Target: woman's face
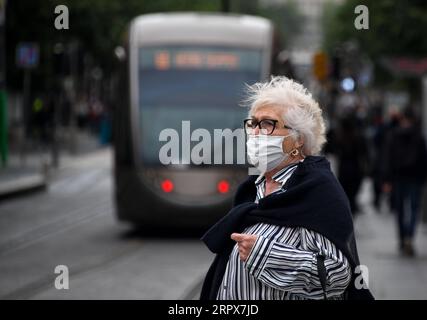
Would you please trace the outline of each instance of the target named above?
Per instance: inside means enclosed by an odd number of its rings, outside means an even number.
[[[284,126],[290,126],[284,122],[282,114],[283,110],[281,107],[267,105],[265,106],[261,106],[256,109],[251,118],[257,121],[260,121],[266,119],[277,120],[274,130],[271,135],[274,136],[286,136],[292,133],[292,131]],[[282,146],[283,151],[287,153],[290,152],[297,147],[296,141],[291,137],[284,139]],[[261,133],[258,126],[254,130],[253,134],[257,135]]]

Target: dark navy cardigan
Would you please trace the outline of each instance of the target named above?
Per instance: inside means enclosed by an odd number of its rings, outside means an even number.
[[[372,295],[368,289],[356,289],[355,284],[357,275],[354,270],[360,264],[355,241],[352,217],[347,197],[343,189],[331,171],[329,161],[324,156],[308,156],[297,168],[280,191],[261,199],[258,204],[254,203],[256,195],[255,176],[251,176],[239,186],[235,196],[233,207],[229,213],[207,231],[202,240],[216,256],[205,278],[200,298],[202,300],[215,300],[224,275],[229,256],[235,243],[229,236],[234,232],[241,232],[247,227],[260,222],[289,227],[302,227],[319,233],[331,241],[347,257],[352,269],[352,279],[345,293],[346,299],[373,299]]]

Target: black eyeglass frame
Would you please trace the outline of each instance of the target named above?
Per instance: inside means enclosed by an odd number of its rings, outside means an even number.
[[[247,118],[249,119],[244,119],[243,123],[243,127],[245,131],[246,134],[248,134],[246,130],[246,123],[249,121],[255,121],[256,123],[254,128],[252,125],[252,130],[256,129],[256,127],[259,127],[260,131],[261,129],[262,131],[260,123],[264,121],[269,121],[273,122],[273,128],[270,133],[267,133],[267,135],[271,135],[274,131],[276,127],[276,125],[279,121],[278,120],[270,119],[263,119],[259,121],[255,120],[251,118]],[[285,125],[282,127],[290,130],[294,130],[294,129],[286,125]]]

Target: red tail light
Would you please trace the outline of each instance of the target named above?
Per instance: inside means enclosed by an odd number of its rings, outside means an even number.
[[[229,192],[229,187],[230,187],[228,182],[224,180],[222,180],[218,182],[217,187],[218,191],[221,193],[225,193]]]
[[[162,190],[167,193],[171,192],[173,190],[174,186],[171,180],[167,179],[162,181],[161,186]]]

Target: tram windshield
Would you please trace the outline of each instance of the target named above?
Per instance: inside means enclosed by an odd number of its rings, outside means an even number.
[[[214,138],[214,129],[229,129],[234,130],[242,127],[242,121],[246,117],[248,109],[241,106],[246,86],[260,80],[262,65],[262,51],[258,49],[190,46],[167,46],[163,47],[139,47],[138,93],[139,129],[141,148],[141,159],[145,165],[160,165],[159,156],[160,148],[166,143],[159,140],[160,133],[165,129],[176,130],[181,139],[188,139],[184,135],[182,128],[183,121],[189,121],[192,131],[199,128],[206,129]],[[185,157],[181,149],[179,162]],[[217,148],[212,140],[212,153]],[[192,141],[190,145],[196,145],[197,141]]]

